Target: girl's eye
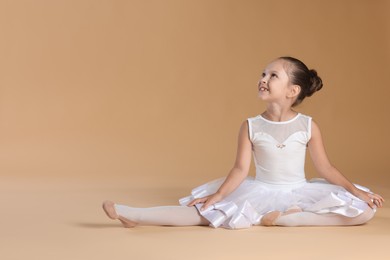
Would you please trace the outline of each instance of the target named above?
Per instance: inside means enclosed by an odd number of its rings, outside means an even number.
[[[272,76],[270,77],[276,77],[278,76],[274,73],[270,75]]]

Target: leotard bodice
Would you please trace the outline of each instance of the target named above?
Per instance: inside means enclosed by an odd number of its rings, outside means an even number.
[[[298,113],[295,117],[287,121],[277,122],[268,120],[260,115],[254,117],[248,118],[249,133],[249,137],[252,143],[252,150],[256,171],[256,179],[262,182],[273,184],[297,184],[306,182],[304,167],[306,150],[307,144],[311,136],[311,117]]]

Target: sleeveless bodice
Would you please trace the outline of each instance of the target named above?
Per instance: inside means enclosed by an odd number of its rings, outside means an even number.
[[[256,179],[263,182],[273,184],[298,184],[306,181],[304,168],[306,148],[311,136],[311,117],[298,113],[295,117],[290,120],[281,122],[276,122],[268,120],[260,115],[254,117],[248,118],[249,134],[250,141],[252,142],[252,149],[254,161],[256,169]]]

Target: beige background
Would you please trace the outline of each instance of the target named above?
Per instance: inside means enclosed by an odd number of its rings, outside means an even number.
[[[107,198],[139,206],[174,204],[194,186],[227,174],[234,163],[238,130],[242,121],[263,112],[264,106],[258,99],[256,84],[265,65],[277,56],[290,55],[301,59],[311,68],[317,69],[324,82],[324,88],[297,108],[301,112],[313,116],[322,129],[328,154],[334,164],[352,181],[368,186],[390,198],[390,183],[388,158],[390,122],[389,112],[390,22],[390,1],[383,0],[281,1],[166,0],[58,1],[0,0],[0,165],[2,212],[0,243],[9,249],[0,250],[10,259],[25,259],[26,255],[34,259],[102,259],[108,256],[137,256],[141,259],[174,259],[225,255],[219,249],[225,244],[237,245],[237,250],[224,256],[260,257],[266,255],[282,256],[290,252],[296,255],[311,257],[311,251],[290,243],[290,239],[319,247],[322,242],[332,246],[341,254],[350,255],[331,237],[337,233],[344,241],[353,241],[354,246],[370,244],[371,251],[361,251],[359,256],[377,254],[389,236],[389,208],[383,208],[369,225],[347,229],[327,228],[266,229],[258,227],[244,231],[231,231],[196,228],[169,229],[154,227],[143,227],[131,231],[119,229],[101,214],[100,202]],[[290,251],[280,252],[268,244],[285,243]],[[307,177],[317,176],[308,160]],[[354,235],[364,232],[372,235],[360,239]],[[326,235],[313,242],[318,232]],[[145,250],[150,243],[156,246],[154,250]],[[267,241],[267,252],[259,246]]]

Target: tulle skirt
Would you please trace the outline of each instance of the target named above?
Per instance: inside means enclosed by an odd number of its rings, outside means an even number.
[[[307,212],[311,212],[319,214],[339,214],[348,217],[355,217],[361,214],[369,207],[367,203],[348,192],[343,187],[331,184],[322,179],[316,178],[301,183],[288,185],[282,184],[271,184],[262,182],[252,177],[247,177],[240,185],[240,186],[221,201],[211,206],[205,210],[200,211],[201,203],[195,205],[201,215],[207,219],[212,227],[222,227],[232,229],[247,228],[253,225],[259,224],[263,215],[272,211],[285,211],[290,208],[296,206]],[[179,200],[180,205],[186,205],[194,199],[199,198],[215,193],[227,177],[223,177],[209,182],[193,189],[190,195]],[[368,188],[355,184],[356,188],[369,192]]]

